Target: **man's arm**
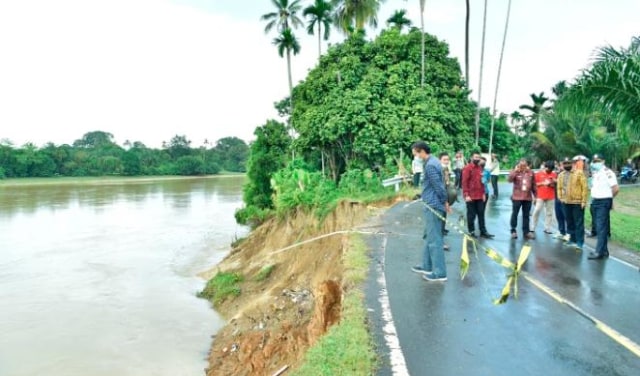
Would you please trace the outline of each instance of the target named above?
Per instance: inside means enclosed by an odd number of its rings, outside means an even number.
[[[462,182],[462,187],[463,197],[468,197],[470,192],[469,180],[470,176],[470,170],[466,167],[462,169],[462,178],[461,176]]]

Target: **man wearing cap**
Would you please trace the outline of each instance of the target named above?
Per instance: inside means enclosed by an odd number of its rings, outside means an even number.
[[[567,225],[567,233],[571,236],[566,246],[572,246],[581,250],[584,244],[584,209],[586,206],[588,196],[587,179],[581,166],[584,162],[581,156],[575,156],[571,162],[571,165],[563,163],[564,170],[560,175],[557,182],[558,186],[558,193],[560,200],[563,204],[564,212]]]
[[[592,260],[601,259],[609,256],[608,247],[608,230],[610,219],[610,213],[613,203],[613,198],[617,195],[619,188],[615,174],[608,168],[604,164],[604,160],[601,155],[595,154],[592,159],[591,168],[593,172],[592,177],[592,185],[591,190],[593,213],[594,215],[592,219],[595,223],[597,236],[597,243],[594,251],[589,254],[588,259]]]

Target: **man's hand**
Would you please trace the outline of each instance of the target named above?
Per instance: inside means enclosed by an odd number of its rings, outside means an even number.
[[[487,198],[487,196],[485,193],[483,196],[483,202],[486,202]]]
[[[450,214],[454,211],[452,209],[448,202],[445,202],[445,208],[447,213]]]
[[[469,197],[471,196],[465,196],[465,200],[466,202],[470,202],[473,200]]]
[[[585,209],[586,205],[585,203],[581,203],[581,208],[584,209]]]

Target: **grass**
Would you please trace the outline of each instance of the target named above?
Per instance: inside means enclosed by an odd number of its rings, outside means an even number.
[[[640,253],[640,188],[636,187],[627,187],[620,189],[619,193],[614,200],[614,208],[611,212],[610,218],[611,222],[611,240],[630,250]],[[586,230],[591,228],[591,218],[589,210],[586,210],[585,221]]]
[[[275,264],[271,264],[266,266],[261,269],[255,277],[255,281],[260,282],[261,282],[269,278],[269,277],[275,268]]]
[[[373,341],[366,324],[367,315],[364,303],[364,294],[359,286],[366,278],[368,267],[367,248],[360,235],[351,235],[349,248],[344,255],[343,261],[345,269],[344,282],[346,287],[341,319],[339,323],[331,327],[327,333],[316,342],[307,352],[302,366],[290,374],[297,376],[319,375],[351,375],[356,376],[373,374],[376,366],[376,357],[373,346]]]
[[[203,291],[198,293],[198,297],[204,298],[210,301],[216,306],[223,302],[229,297],[236,297],[241,294],[241,290],[238,284],[242,281],[242,277],[238,273],[220,272],[208,281]]]

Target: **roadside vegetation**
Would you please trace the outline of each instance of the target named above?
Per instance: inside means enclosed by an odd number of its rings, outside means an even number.
[[[621,189],[614,201],[614,208],[611,212],[611,240],[619,244],[625,248],[640,253],[640,187],[626,187]],[[585,219],[587,224],[586,228],[590,230],[591,222],[591,217],[587,209]]]
[[[367,324],[367,313],[363,302],[364,296],[360,288],[366,279],[369,262],[367,247],[360,235],[352,235],[349,242],[350,246],[344,254],[343,261],[345,272],[343,276],[343,286],[347,293],[344,299],[341,319],[339,323],[331,327],[327,333],[313,346],[307,351],[302,367],[292,373],[292,375],[329,375],[347,374],[355,376],[362,375],[369,375],[376,366],[377,359]]]

